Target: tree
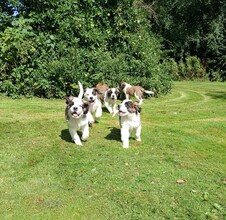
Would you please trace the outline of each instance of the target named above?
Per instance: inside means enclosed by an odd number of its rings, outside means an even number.
[[[21,0],[17,10],[19,14],[16,18],[11,16],[11,21],[10,25],[6,25],[4,30],[0,35],[0,41],[5,42],[4,47],[0,47],[1,56],[0,61],[4,74],[2,78],[1,91],[10,94],[36,95],[47,97],[62,97],[68,92],[73,92],[77,85],[78,80],[82,81],[85,86],[92,86],[101,81],[105,81],[111,86],[117,86],[123,81],[128,81],[133,84],[139,84],[148,89],[153,89],[160,94],[167,93],[170,89],[172,84],[171,77],[169,70],[169,62],[165,59],[165,55],[161,48],[160,40],[151,32],[149,23],[143,10],[136,5],[133,0],[119,1],[106,1],[100,0],[96,1],[90,0],[85,1],[63,0],[54,0],[50,1],[44,0],[34,0],[36,1]],[[29,45],[28,49],[17,50],[18,46],[21,42],[15,40],[16,36],[7,34],[13,26],[15,33],[21,34],[23,43]],[[14,65],[10,67],[7,57],[13,55]],[[18,26],[13,25],[13,20],[21,24]],[[10,47],[4,51],[7,45],[15,45],[15,47]],[[28,55],[32,58],[22,63]],[[13,50],[17,52],[11,53]]]
[[[218,74],[224,81],[226,78],[226,50],[225,46],[226,42],[226,2],[221,0],[207,0],[209,1],[202,0],[198,1],[194,0],[188,1],[166,1],[162,0],[155,2],[148,0],[144,0],[145,4],[153,6],[155,16],[152,15],[152,20],[157,24],[153,26],[153,30],[164,38],[164,44],[166,49],[170,51],[171,57],[175,58],[177,61],[184,60],[188,56],[198,56],[201,60],[204,67],[206,67],[210,78],[214,78],[214,74]]]

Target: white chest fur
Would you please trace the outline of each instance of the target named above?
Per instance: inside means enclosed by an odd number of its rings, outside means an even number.
[[[141,130],[142,125],[141,124],[140,113],[132,113],[134,114],[130,114],[122,117],[120,116],[119,116],[121,131],[121,140],[123,143],[123,148],[128,148],[129,146],[129,138],[131,134],[132,131],[135,131],[136,139],[137,141],[141,141],[141,136],[140,138]]]

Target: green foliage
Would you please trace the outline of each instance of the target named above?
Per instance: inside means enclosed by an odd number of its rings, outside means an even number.
[[[176,3],[172,1],[131,0],[121,1],[103,0],[92,1],[54,0],[50,1],[44,0],[31,1],[27,0],[2,0],[0,6],[0,92],[15,97],[21,95],[47,97],[63,97],[65,93],[74,93],[78,79],[86,86],[93,86],[100,81],[104,81],[111,86],[118,86],[121,81],[127,81],[133,84],[138,84],[148,89],[152,89],[161,94],[165,94],[171,89],[172,81],[172,75],[176,80],[201,79],[220,80],[224,81],[226,77],[225,24],[226,3],[222,1],[217,3],[213,0],[205,1],[182,1]],[[170,55],[171,59],[167,58],[166,53]],[[157,37],[153,32],[158,33]]]
[[[173,75],[174,80],[186,80],[205,79],[208,77],[206,71],[206,70],[202,65],[200,59],[196,56],[187,56],[185,60],[186,61],[181,60],[177,63],[174,59],[170,59],[171,63],[171,64],[170,68]]]
[[[211,80],[215,79],[213,72],[217,73],[222,80],[226,80],[226,60],[225,56],[226,52],[226,28],[225,30],[226,22],[226,1],[204,0],[198,1],[194,0],[188,1],[169,1],[161,0],[157,1],[143,0],[147,5],[151,5],[154,13],[151,10],[151,19],[157,24],[153,26],[153,30],[164,38],[164,42],[165,48],[171,51],[170,56],[178,61],[181,60],[185,60],[188,54],[199,57],[201,59],[201,63],[210,75]]]
[[[28,24],[31,21],[21,18],[12,22],[12,27],[7,27],[4,32],[0,33],[0,68],[1,75],[0,78],[0,91],[5,92],[9,95],[18,95],[23,93],[23,95],[27,94],[30,87],[31,87],[32,83],[30,79],[31,73],[34,66],[33,59],[37,51],[36,50],[34,40],[35,35],[32,31],[32,27]]]
[[[167,61],[162,62],[165,56],[161,49],[160,41],[152,33],[145,14],[143,10],[137,7],[133,0],[121,1],[64,1],[50,1],[40,0],[31,2],[24,0],[21,5],[18,18],[12,18],[11,25],[5,26],[4,31],[0,35],[0,42],[2,42],[0,49],[1,78],[0,91],[12,96],[19,95],[33,95],[43,97],[62,97],[67,93],[73,94],[79,79],[86,86],[93,86],[98,82],[103,81],[107,82],[110,86],[118,86],[122,81],[126,81],[143,86],[148,89],[155,89],[159,94],[166,93],[171,89],[172,81],[168,72]]]
[[[189,79],[204,79],[205,77],[205,70],[201,64],[201,62],[199,58],[195,56],[189,56],[187,57],[186,58],[187,74]]]

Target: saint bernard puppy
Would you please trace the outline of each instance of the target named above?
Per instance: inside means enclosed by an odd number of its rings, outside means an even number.
[[[117,102],[118,96],[120,93],[120,92],[119,88],[108,88],[110,87],[106,84],[101,82],[102,83],[98,83],[95,87],[98,93],[98,95],[99,99],[103,102],[105,106],[108,110],[111,113],[115,113],[117,111],[116,102]]]
[[[121,89],[124,93],[127,100],[128,99],[132,96],[134,96],[137,100],[138,98],[139,104],[140,106],[143,102],[143,94],[145,93],[150,95],[154,95],[154,92],[152,91],[146,90],[140,86],[133,86],[125,82],[121,83]]]
[[[102,115],[102,104],[100,99],[98,95],[98,90],[95,88],[86,88],[84,92],[84,99],[88,102],[89,106],[89,111],[91,114],[92,116],[94,113],[96,118],[100,118]],[[92,122],[90,121],[90,123],[94,123]]]
[[[117,107],[116,103],[119,95],[120,93],[119,89],[117,88],[109,88],[105,93],[104,99],[104,103],[109,112],[115,114],[117,111]]]
[[[141,129],[142,127],[141,123],[141,119],[140,115],[141,109],[138,105],[138,103],[131,100],[125,99],[127,100],[123,100],[121,104],[118,107],[119,120],[120,124],[121,140],[123,144],[123,148],[129,148],[129,140],[130,134],[133,130],[135,131],[136,139],[137,141],[141,141],[141,136],[140,138],[141,133]]]
[[[74,141],[76,145],[78,145],[82,146],[82,144],[81,140],[85,141],[88,139],[89,135],[89,115],[88,117],[89,111],[88,113],[89,106],[86,102],[82,100],[83,92],[83,88],[80,82],[78,82],[80,90],[78,97],[68,96],[65,97],[66,100],[65,117],[72,140]],[[80,140],[80,138],[77,132],[79,129],[82,133],[82,136]]]

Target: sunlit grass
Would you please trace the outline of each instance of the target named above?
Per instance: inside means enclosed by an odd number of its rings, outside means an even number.
[[[129,149],[123,149],[120,140],[118,117],[112,118],[105,110],[102,116],[91,130],[90,139],[80,148],[71,142],[67,127],[64,118],[64,100],[49,100],[36,98],[12,100],[2,96],[0,108],[1,165],[0,188],[0,215],[4,219],[206,219],[226,219],[226,111],[226,85],[222,83],[194,82],[181,82],[176,84],[171,94],[158,98],[147,99],[142,106],[142,144],[131,139]],[[177,184],[176,180],[184,180],[185,184]]]

